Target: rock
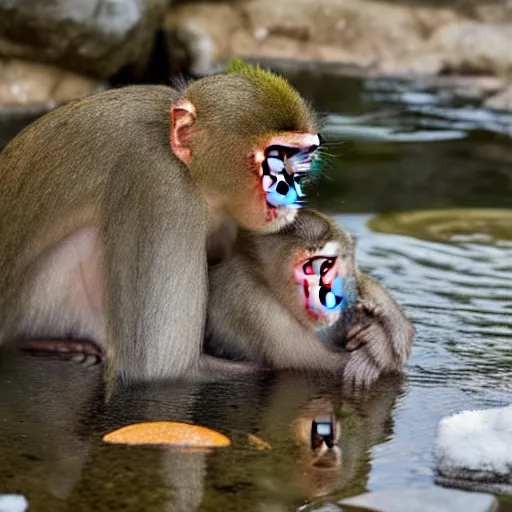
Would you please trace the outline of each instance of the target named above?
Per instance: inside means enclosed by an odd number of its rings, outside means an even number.
[[[455,7],[448,2],[431,6],[423,4],[390,2],[371,0],[269,0],[232,0],[216,1],[212,0],[177,4],[169,10],[164,24],[171,56],[176,61],[184,61],[190,68],[205,74],[219,63],[234,57],[249,57],[259,59],[288,59],[304,62],[339,63],[356,65],[367,73],[378,74],[435,74],[447,71],[458,73],[475,72],[491,75],[512,75],[512,57],[509,51],[509,42],[512,38],[512,6],[503,1],[481,6],[476,2],[456,3]]]
[[[0,55],[54,64],[64,68],[100,78],[109,77],[122,67],[129,64],[144,68],[153,44],[155,32],[161,21],[169,0],[97,0],[93,1],[73,0],[55,0],[44,2],[37,0],[0,0]]]
[[[489,494],[467,492],[436,487],[428,488],[406,488],[386,490],[366,493],[338,502],[343,506],[358,507],[376,512],[394,512],[398,511],[417,512],[494,512],[498,510],[498,503],[495,497]]]
[[[497,110],[512,110],[512,86],[508,86],[508,87],[496,94],[487,99],[484,103],[486,107]]]
[[[48,104],[48,109],[60,104],[75,99],[84,97],[99,89],[101,85],[99,81],[57,68],[52,66],[13,59],[0,59],[0,108],[6,106],[29,105],[36,103]]]
[[[430,45],[433,52],[438,54],[441,66],[445,70],[466,71],[473,74],[480,74],[492,72],[498,75],[512,77],[512,54],[510,50],[510,43],[512,39],[512,24],[485,24],[474,21],[459,21],[458,21],[439,28],[432,36],[430,40]]]
[[[0,149],[26,125],[44,113],[68,101],[84,97],[103,88],[103,84],[96,80],[92,79],[48,65],[13,59],[0,59]]]
[[[443,419],[439,424],[435,446],[436,468],[444,484],[452,486],[478,490],[483,489],[512,495],[512,405],[507,407],[484,410],[464,411]]]
[[[0,512],[25,512],[28,508],[28,503],[26,499],[23,495],[15,494],[0,494]]]

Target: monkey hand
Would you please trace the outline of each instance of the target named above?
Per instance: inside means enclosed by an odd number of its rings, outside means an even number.
[[[384,373],[401,372],[410,354],[414,333],[414,329],[407,319],[395,318],[396,323],[390,322],[390,316],[383,308],[376,306],[370,302],[363,301],[358,307],[356,320],[347,333],[346,338],[346,349],[350,351],[343,375],[344,384],[354,388],[366,388],[370,386]]]
[[[353,321],[345,336],[344,347],[346,351],[351,352],[359,348],[363,345],[367,343],[371,335],[376,333],[367,332],[369,328],[377,322],[378,322],[381,311],[379,307],[372,301],[364,299],[358,299],[354,308]]]

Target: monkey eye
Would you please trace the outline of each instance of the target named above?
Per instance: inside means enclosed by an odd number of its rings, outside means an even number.
[[[308,260],[303,266],[303,268],[304,274],[309,275],[314,275],[315,273],[314,268],[313,270],[312,260]]]
[[[321,256],[317,256],[307,260],[303,266],[303,270],[306,275],[312,275],[317,274],[320,278],[324,276],[332,269],[336,262],[336,258],[328,258]]]

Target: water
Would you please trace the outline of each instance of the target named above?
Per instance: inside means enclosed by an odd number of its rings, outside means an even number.
[[[400,82],[363,84],[359,79],[326,78],[321,82],[309,73],[297,73],[292,78],[325,115],[325,132],[331,142],[342,138],[343,144],[330,144],[331,170],[313,194],[315,205],[330,213],[356,237],[360,268],[379,279],[405,307],[417,330],[416,341],[405,377],[384,379],[371,393],[358,397],[343,396],[338,382],[289,374],[206,384],[166,384],[125,391],[105,404],[100,369],[84,369],[72,364],[14,354],[0,355],[0,489],[4,492],[21,492],[28,497],[32,510],[222,511],[291,511],[311,502],[318,505],[368,490],[434,485],[432,449],[437,424],[442,417],[460,410],[506,405],[512,401],[512,157],[507,114],[483,112],[476,105],[439,90],[413,87]],[[211,452],[186,452],[160,448],[111,446],[101,443],[101,436],[116,427],[143,420],[168,420],[192,422],[216,429],[232,438],[232,447]],[[316,415],[332,413],[338,418],[341,465],[328,460],[315,464],[309,449],[311,421]],[[248,443],[248,432],[271,444],[272,450],[260,450]],[[512,510],[512,503],[502,499],[501,511]]]

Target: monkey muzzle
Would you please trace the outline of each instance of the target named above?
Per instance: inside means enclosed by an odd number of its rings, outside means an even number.
[[[343,279],[338,273],[336,263],[338,257],[315,256],[304,261],[295,268],[295,281],[299,284],[303,284],[303,291],[307,309],[315,314],[324,315],[333,312],[339,311],[344,307],[343,284]]]
[[[267,203],[271,206],[276,207],[301,208],[305,201],[304,200],[305,195],[302,191],[300,180],[311,170],[312,155],[319,146],[312,146],[306,150],[276,145],[272,145],[267,148],[265,152],[265,159],[262,163],[263,174],[262,179],[263,190],[265,191]]]

